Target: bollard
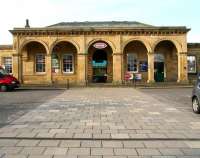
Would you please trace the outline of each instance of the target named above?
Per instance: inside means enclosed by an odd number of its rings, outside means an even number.
[[[136,76],[137,75],[133,74],[133,83],[135,89],[136,87]]]
[[[88,85],[88,80],[86,80],[86,88]]]
[[[69,79],[67,79],[67,89],[69,89]]]
[[[135,77],[134,79],[134,86],[136,89],[136,81],[137,81]]]

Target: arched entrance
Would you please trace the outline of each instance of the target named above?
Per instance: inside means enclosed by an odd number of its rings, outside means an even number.
[[[23,45],[20,50],[23,58],[24,59],[22,62],[22,79],[23,83],[28,84],[46,84],[48,81],[47,70],[47,66],[46,62],[47,58],[47,50],[46,46],[41,43],[37,41],[30,41]]]
[[[177,49],[173,42],[168,40],[165,40],[160,42],[155,46],[154,53],[154,78],[156,82],[162,82],[167,81],[172,82],[176,82],[178,78],[178,64]]]
[[[162,54],[154,54],[154,80],[157,82],[164,82],[165,74],[165,62],[164,55]]]
[[[71,43],[67,41],[59,41],[59,42],[55,44],[52,48],[51,56],[52,60],[51,64],[52,68],[52,82],[58,84],[66,84],[68,79],[71,82],[75,82],[76,78],[77,57],[77,50],[75,46]]]
[[[105,42],[103,41],[99,41],[94,43],[89,47],[88,52],[88,81],[94,83],[107,83],[112,82],[112,73],[113,69],[112,64],[112,51],[111,47]]]
[[[98,50],[94,52],[92,60],[93,72],[93,77],[92,81],[95,83],[106,83],[107,81],[107,64],[108,62],[107,57],[107,53],[103,50]]]
[[[147,55],[148,51],[146,47],[143,42],[138,40],[133,40],[135,41],[131,41],[125,46],[123,54],[124,68],[124,77],[126,73],[137,74],[140,76],[141,76],[140,81],[146,83],[148,79],[148,59]]]

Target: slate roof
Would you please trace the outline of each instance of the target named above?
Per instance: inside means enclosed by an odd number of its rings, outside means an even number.
[[[87,27],[94,28],[116,28],[121,27],[119,28],[128,27],[136,27],[134,28],[138,27],[141,28],[150,27],[154,27],[154,26],[142,23],[135,21],[100,21],[92,22],[86,21],[84,22],[63,22],[48,26],[46,27],[49,28],[89,28]]]
[[[13,45],[0,45],[0,50],[12,50],[13,49]]]
[[[190,29],[184,26],[155,26],[142,23],[135,21],[94,21],[92,22],[87,21],[83,22],[63,22],[48,26],[44,27],[33,27],[19,28],[15,28],[12,30],[8,30],[13,34],[17,33],[34,32],[58,32],[76,31],[80,32],[83,31],[87,32],[96,31],[155,31],[159,32],[172,31],[183,33],[186,33],[191,30]]]
[[[188,48],[200,48],[200,43],[187,43]]]

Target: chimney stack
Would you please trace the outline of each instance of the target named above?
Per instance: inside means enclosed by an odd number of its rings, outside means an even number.
[[[25,28],[30,28],[29,21],[29,19],[26,19],[26,23]]]

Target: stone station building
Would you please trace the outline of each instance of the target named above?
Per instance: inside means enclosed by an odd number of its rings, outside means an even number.
[[[46,27],[38,28],[29,27],[28,20],[25,28],[15,28],[9,31],[13,34],[13,45],[0,45],[0,65],[4,65],[8,72],[12,73],[16,77],[24,84],[40,84],[44,85],[59,84],[66,84],[67,80],[72,84],[79,85],[84,85],[87,83],[111,83],[116,85],[124,83],[129,74],[136,74],[141,83],[168,82],[188,83],[189,79],[193,80],[197,73],[200,66],[197,66],[200,52],[200,44],[187,44],[187,33],[190,29],[183,26],[174,27],[161,27],[149,25],[137,22],[114,22],[74,22],[60,23]]]

